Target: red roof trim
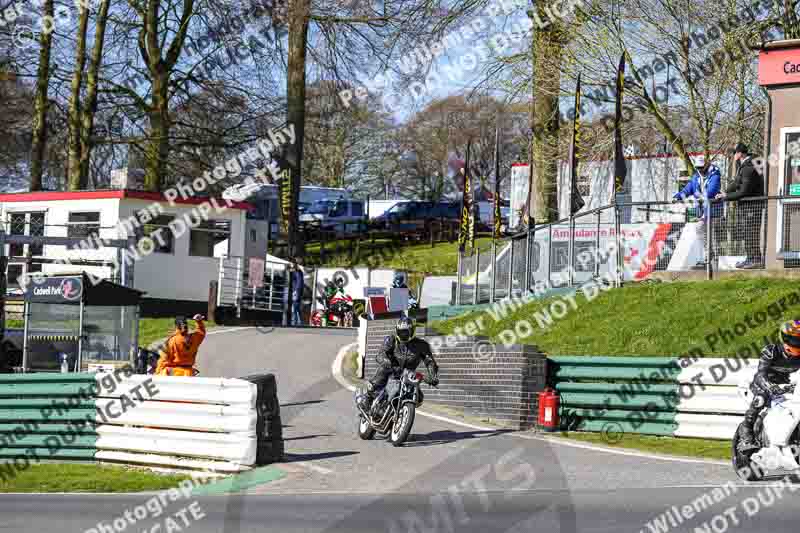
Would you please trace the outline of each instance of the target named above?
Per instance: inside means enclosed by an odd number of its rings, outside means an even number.
[[[95,191],[55,191],[0,194],[0,202],[39,202],[65,200],[114,199],[135,199],[169,203],[161,193],[140,191],[122,190],[97,190]],[[246,202],[235,202],[217,199],[219,206],[227,205],[231,208],[246,210],[252,209],[252,205]],[[191,197],[186,199],[178,198],[173,201],[177,204],[198,205],[206,202],[211,198],[205,197]]]

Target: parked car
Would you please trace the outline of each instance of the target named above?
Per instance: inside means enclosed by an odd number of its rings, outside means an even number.
[[[305,225],[349,233],[357,231],[364,225],[364,201],[360,200],[340,199],[325,199],[313,202],[299,217],[299,222]]]
[[[421,229],[434,220],[458,221],[460,217],[460,203],[417,201],[411,201],[404,203],[397,204],[380,215],[370,220],[371,227],[383,229]]]

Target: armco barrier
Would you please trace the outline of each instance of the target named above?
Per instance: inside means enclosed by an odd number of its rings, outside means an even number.
[[[661,357],[615,357],[559,356],[549,358],[549,381],[560,393],[560,412],[562,429],[585,431],[603,431],[720,439],[731,439],[747,406],[739,397],[736,388],[740,381],[752,379],[758,359],[728,358],[688,359]]]
[[[87,374],[0,374],[0,458],[5,459],[21,458],[32,452],[41,458],[51,459],[90,460],[94,458],[98,435],[92,427],[82,428],[76,424],[95,414],[95,406],[91,395],[81,398],[81,389],[88,390],[94,382],[94,376]],[[62,409],[52,409],[53,402],[62,402],[66,406]]]
[[[425,401],[453,408],[466,414],[488,419],[501,425],[517,429],[533,427],[536,422],[538,406],[538,393],[544,389],[546,373],[546,358],[533,346],[497,346],[477,354],[473,350],[477,340],[485,343],[485,339],[464,338],[449,345],[442,343],[442,347],[434,352],[440,371],[440,383],[438,388],[423,386]],[[385,336],[393,335],[397,318],[372,320],[368,322],[366,355],[364,359],[365,377],[372,378],[378,365],[375,358],[382,345]],[[419,335],[435,345],[435,337]],[[443,342],[446,337],[437,337]],[[419,369],[424,372],[424,365]]]
[[[0,375],[0,459],[22,458],[33,451],[41,459],[82,459],[160,467],[223,472],[238,472],[282,459],[283,443],[275,376],[268,374],[235,379],[189,377],[119,376],[115,383],[109,382],[110,374],[41,374]],[[146,382],[152,394],[143,394]]]

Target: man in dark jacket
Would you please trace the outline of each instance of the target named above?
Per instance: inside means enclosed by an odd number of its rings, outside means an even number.
[[[303,272],[299,267],[296,261],[292,261],[291,278],[290,276],[292,314],[291,321],[291,326],[301,326],[302,324],[301,310],[304,287],[304,276]]]
[[[386,386],[389,379],[394,371],[405,369],[416,370],[420,363],[424,363],[428,371],[427,382],[434,386],[438,385],[438,365],[433,357],[430,345],[424,340],[414,336],[415,326],[409,318],[403,317],[397,323],[394,336],[385,336],[380,352],[375,356],[379,366],[372,379],[367,382],[365,393],[359,397],[359,405],[364,411],[368,411],[375,397],[375,392]]]
[[[757,372],[750,387],[753,394],[753,400],[750,407],[745,413],[744,419],[741,429],[738,451],[744,452],[761,447],[756,443],[753,431],[754,425],[761,410],[769,404],[772,396],[785,393],[785,386],[790,383],[789,374],[800,370],[800,321],[791,321],[784,324],[781,328],[781,344],[771,344],[765,347],[761,354]]]
[[[736,239],[744,241],[746,257],[745,261],[737,264],[736,268],[750,269],[763,267],[763,260],[760,241],[761,237],[762,214],[764,207],[764,203],[760,201],[737,202],[736,213]],[[750,197],[764,196],[764,183],[763,178],[753,165],[752,158],[746,145],[739,143],[733,151],[734,160],[737,164],[737,172],[734,183],[723,193],[716,196],[730,201],[735,201]]]

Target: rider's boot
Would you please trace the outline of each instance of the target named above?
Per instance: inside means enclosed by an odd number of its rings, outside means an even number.
[[[371,407],[374,400],[374,388],[371,382],[367,382],[367,385],[359,399],[358,405],[364,412],[369,413]]]
[[[750,451],[761,448],[756,442],[753,429],[757,412],[751,413],[752,409],[745,413],[744,421],[740,429],[739,443],[736,450],[740,453],[744,453]]]

